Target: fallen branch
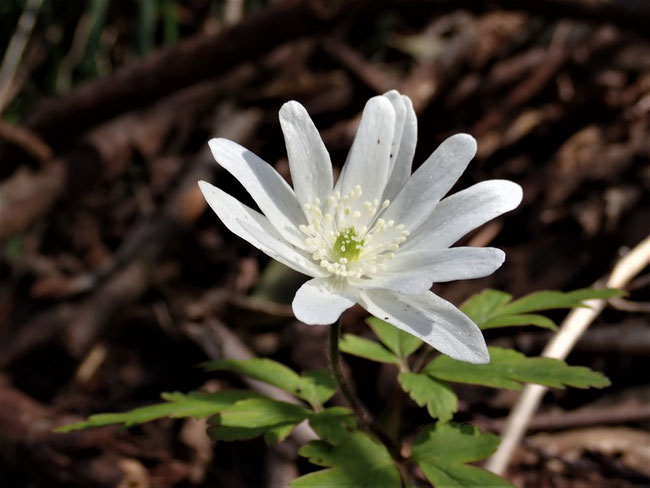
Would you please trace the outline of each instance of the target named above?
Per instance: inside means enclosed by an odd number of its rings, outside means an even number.
[[[515,449],[523,437],[532,418],[548,388],[540,385],[526,385],[507,419],[499,447],[493,456],[486,462],[485,467],[496,474],[504,475]],[[576,343],[589,326],[603,310],[606,304],[606,300],[589,300],[585,302],[588,308],[578,308],[569,313],[559,330],[543,351],[541,356],[559,359],[565,359]],[[606,287],[622,288],[646,267],[650,262],[650,236],[647,237],[620,260],[605,283]]]
[[[352,1],[341,1],[329,2],[326,7],[320,2],[305,0],[285,0],[271,5],[239,23],[216,34],[197,36],[166,49],[158,51],[140,62],[129,65],[117,70],[109,76],[81,85],[69,94],[58,98],[46,100],[23,120],[23,125],[37,133],[47,142],[54,146],[59,147],[80,132],[125,111],[146,105],[159,98],[184,87],[225,73],[240,64],[257,58],[283,43],[313,34],[331,25],[351,7]],[[0,159],[5,159],[7,147],[0,142]]]

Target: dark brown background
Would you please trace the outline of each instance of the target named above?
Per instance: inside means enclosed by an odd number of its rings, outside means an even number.
[[[326,329],[297,324],[287,304],[301,279],[278,268],[251,246],[227,232],[202,199],[195,181],[207,178],[244,201],[251,201],[235,180],[216,167],[206,150],[208,138],[219,134],[249,147],[288,177],[288,167],[276,113],[283,102],[296,98],[309,109],[336,163],[343,163],[366,99],[394,87],[411,97],[419,117],[418,165],[448,135],[466,131],[478,138],[479,152],[457,189],[487,178],[509,178],[524,186],[522,207],[467,237],[461,243],[502,247],[509,256],[503,268],[489,278],[435,287],[454,304],[488,286],[519,295],[545,288],[565,290],[588,286],[608,273],[622,251],[638,243],[650,231],[650,38],[650,4],[642,0],[426,1],[245,1],[70,2],[45,0],[18,66],[0,127],[0,418],[0,484],[10,486],[133,486],[274,486],[312,467],[296,457],[292,445],[267,450],[261,440],[211,445],[201,423],[167,420],[126,431],[107,429],[64,436],[52,434],[51,427],[100,411],[119,411],[157,401],[160,392],[240,385],[237,377],[201,374],[194,366],[207,358],[245,354],[273,357],[299,370],[325,366]],[[649,483],[647,354],[650,350],[647,314],[609,308],[589,330],[568,360],[605,372],[614,382],[607,390],[550,392],[507,476],[520,487],[638,486]],[[462,387],[459,419],[497,431],[515,398],[514,394]],[[377,415],[395,390],[393,370],[348,357],[361,397]],[[548,332],[526,329],[489,331],[489,342],[537,355],[549,337]],[[24,2],[11,0],[0,6],[0,45],[6,46],[15,30]],[[368,334],[360,308],[345,315],[344,331]],[[633,283],[628,300],[648,301],[648,274]],[[409,405],[406,428],[412,431],[427,421],[426,414]]]

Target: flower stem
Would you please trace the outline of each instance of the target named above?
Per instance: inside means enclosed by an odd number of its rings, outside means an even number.
[[[428,346],[420,355],[416,360],[412,368],[412,372],[416,373],[420,373],[435,356],[436,356],[437,352],[436,350]]]
[[[367,430],[371,430],[371,417],[366,409],[352,391],[344,376],[341,365],[339,344],[341,325],[339,320],[330,326],[329,345],[329,355],[330,367],[338,387],[360,423],[360,426]]]
[[[398,445],[395,440],[391,439],[374,424],[371,416],[368,411],[352,391],[343,374],[341,364],[339,344],[341,325],[339,320],[330,327],[329,344],[329,354],[330,368],[334,376],[336,382],[339,389],[354,412],[361,428],[367,432],[373,435],[387,447],[400,473],[402,485],[405,488],[412,485],[411,479],[404,461],[399,452]]]

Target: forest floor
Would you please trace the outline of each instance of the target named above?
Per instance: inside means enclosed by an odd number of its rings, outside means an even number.
[[[27,2],[41,8],[32,32],[16,29],[23,3],[11,1],[1,8],[1,46],[23,36],[26,46],[9,78],[0,84],[0,273],[0,480],[3,486],[133,486],[267,486],[310,468],[294,451],[266,448],[262,440],[211,444],[201,421],[161,420],[135,429],[102,429],[61,436],[51,428],[96,412],[119,411],[158,401],[161,391],[212,390],[239,383],[237,377],[202,373],[195,365],[212,357],[270,356],[300,370],[326,366],[327,330],[298,323],[287,305],[303,278],[280,268],[246,242],[229,233],[205,203],[195,182],[205,178],[246,202],[251,200],[239,185],[215,164],[206,146],[210,137],[229,137],[260,155],[289,180],[285,148],[276,113],[284,101],[298,99],[312,115],[336,164],[343,164],[366,99],[394,88],[411,97],[419,119],[418,165],[449,135],[466,131],[478,140],[478,154],[455,189],[489,178],[506,178],[522,184],[525,199],[519,209],[479,229],[459,243],[504,248],[506,264],[489,278],[435,286],[435,291],[456,304],[488,286],[519,296],[540,289],[570,290],[588,286],[607,275],[620,256],[650,232],[650,4],[639,0],[604,2],[586,0],[484,1],[315,1],[241,2],[184,1],[160,1],[161,11],[151,13],[135,2],[72,2],[59,11],[49,2]],[[519,487],[621,487],[650,485],[650,387],[648,381],[650,274],[632,281],[626,299],[613,302],[579,341],[568,362],[602,371],[613,383],[605,390],[554,390],[548,394],[506,476]],[[462,402],[459,418],[498,433],[517,395],[467,386],[458,389]],[[394,375],[368,361],[346,358],[360,395],[374,413],[391,397]],[[535,355],[547,344],[551,332],[527,328],[487,331],[488,342]],[[363,310],[354,308],[344,315],[344,330],[368,335]]]

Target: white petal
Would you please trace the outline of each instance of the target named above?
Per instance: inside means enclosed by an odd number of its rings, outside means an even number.
[[[349,279],[351,285],[363,290],[372,290],[381,289],[388,290],[406,295],[418,295],[429,291],[434,283],[426,272],[414,272],[408,273],[400,272],[398,273],[386,272],[371,278]]]
[[[394,272],[411,272],[426,269],[435,283],[445,282],[464,279],[473,279],[487,276],[495,272],[503,263],[505,259],[505,253],[500,249],[488,247],[484,248],[470,247],[457,247],[445,249],[433,249],[425,251],[409,251],[397,252],[394,259],[390,263],[390,270]]]
[[[446,139],[411,177],[382,216],[386,220],[391,220],[404,225],[411,233],[430,214],[440,200],[452,187],[464,171],[476,152],[476,140],[468,134],[457,134]]]
[[[385,290],[361,291],[359,304],[373,315],[419,338],[439,351],[456,359],[478,364],[484,364],[489,362],[489,353],[480,329],[464,314],[450,303],[430,292],[419,295],[401,295]]]
[[[304,107],[296,101],[291,101],[284,104],[280,110],[279,116],[287,150],[294,190],[300,203],[312,203],[316,197],[324,202],[332,191],[333,185],[332,167],[330,157],[316,128]]]
[[[361,185],[363,192],[362,200],[372,200],[381,198],[387,181],[391,146],[395,123],[395,112],[391,103],[386,97],[378,96],[372,98],[366,103],[358,130],[346,162],[335,188],[344,194],[352,191],[357,184]]]
[[[310,276],[325,276],[327,273],[311,259],[305,255],[299,250],[284,242],[282,237],[263,215],[248,207],[218,188],[204,181],[200,181],[199,186],[207,202],[228,229],[274,259],[297,271]]]
[[[395,113],[395,120],[393,134],[391,142],[391,148],[389,158],[389,162],[388,175],[392,173],[397,155],[398,155],[407,114],[405,104],[403,98],[397,90],[391,90],[383,94],[390,102]]]
[[[397,151],[393,148],[394,162],[383,197],[383,199],[393,200],[408,180],[411,175],[412,162],[415,152],[417,141],[417,118],[411,101],[409,97],[402,95],[401,99],[405,109],[403,126],[398,144]]]
[[[397,252],[394,259],[390,261],[389,272],[383,273],[364,282],[354,282],[358,286],[365,288],[383,288],[404,294],[420,294],[430,289],[433,283],[438,283],[466,279],[474,279],[487,276],[495,272],[503,263],[505,259],[505,254],[502,250],[494,248],[457,247],[448,249],[437,249]]]
[[[343,282],[328,278],[315,278],[303,284],[296,294],[292,303],[292,307],[296,318],[309,325],[323,325],[335,323],[340,316],[342,312],[356,304],[359,296],[359,291]]]
[[[209,141],[209,146],[216,161],[236,178],[250,194],[266,217],[285,239],[297,246],[304,247],[304,238],[296,228],[301,224],[305,224],[306,220],[301,206],[291,188],[272,166],[261,159],[252,152],[229,140],[217,138]]]
[[[428,219],[414,231],[399,250],[439,249],[448,247],[469,232],[498,216],[517,207],[522,200],[522,189],[518,184],[505,180],[488,180],[476,184],[441,201]]]

